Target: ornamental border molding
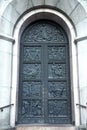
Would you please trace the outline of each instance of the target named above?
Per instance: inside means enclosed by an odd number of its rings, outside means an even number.
[[[75,42],[76,43],[80,42],[81,41],[87,40],[87,36],[82,36],[84,37],[76,37]]]
[[[13,44],[15,41],[16,40],[12,37],[4,34],[0,34],[0,39],[1,39],[12,42]]]

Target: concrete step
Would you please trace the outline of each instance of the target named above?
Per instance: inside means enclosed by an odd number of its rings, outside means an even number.
[[[15,126],[14,128],[6,128],[0,129],[1,130],[16,130]]]
[[[87,125],[80,125],[77,130],[87,130]]]
[[[17,125],[16,130],[76,130],[74,126],[61,126],[63,127],[59,126],[18,126]]]

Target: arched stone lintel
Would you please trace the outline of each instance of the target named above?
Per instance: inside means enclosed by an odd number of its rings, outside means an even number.
[[[14,104],[14,106],[11,110],[10,120],[10,124],[13,128],[15,125],[15,124],[17,117],[17,102],[18,94],[17,96],[18,90],[19,74],[18,75],[19,69],[19,60],[20,42],[20,37],[22,33],[27,26],[33,22],[37,20],[45,19],[53,21],[61,25],[65,30],[68,36],[69,41],[70,57],[70,65],[71,71],[70,69],[71,79],[71,89],[72,93],[71,97],[73,97],[72,100],[72,122],[75,122],[75,125],[79,126],[79,109],[76,106],[77,103],[79,103],[78,92],[78,87],[77,68],[77,64],[76,49],[76,45],[74,44],[75,36],[76,36],[74,28],[70,21],[61,13],[55,10],[47,8],[41,8],[43,9],[39,9],[33,10],[24,15],[18,22],[15,27],[14,31],[13,36],[15,40],[15,43],[13,47],[13,61],[12,84],[11,101],[12,104]],[[75,119],[75,117],[74,114],[77,115]]]
[[[13,37],[15,33],[15,31],[16,29],[20,31],[20,35],[21,35],[23,31],[28,25],[37,20],[45,19],[54,21],[55,22],[61,25],[65,30],[67,34],[72,34],[70,33],[74,32],[76,36],[76,31],[74,25],[75,24],[72,24],[70,20],[65,16],[64,15],[64,14],[58,11],[51,8],[45,8],[47,7],[43,8],[43,7],[39,9],[37,7],[36,9],[29,11],[31,12],[28,12],[21,17],[23,18],[19,19],[19,20],[16,24],[16,25],[13,32]],[[71,37],[70,35],[69,37]],[[72,31],[73,30],[75,31]]]

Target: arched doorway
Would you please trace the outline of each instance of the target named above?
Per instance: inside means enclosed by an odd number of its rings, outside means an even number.
[[[71,100],[70,87],[69,56],[69,45],[66,33],[62,28],[61,26],[53,22],[45,20],[41,20],[34,23],[33,23],[26,28],[21,37],[20,48],[20,65],[19,84],[19,88],[18,109],[18,123],[21,124],[30,124],[34,123],[41,124],[71,124]]]

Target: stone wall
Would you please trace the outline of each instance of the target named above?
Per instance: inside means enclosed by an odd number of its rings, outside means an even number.
[[[14,40],[13,34],[15,26],[16,23],[19,18],[20,20],[22,16],[26,11],[29,12],[29,10],[33,9],[37,7],[41,8],[43,5],[43,7],[52,8],[57,10],[61,12],[68,18],[73,22],[70,23],[73,23],[76,33],[76,37],[75,42],[76,40],[77,54],[76,54],[78,61],[78,86],[75,87],[78,87],[80,99],[80,103],[83,105],[86,105],[87,99],[86,95],[87,87],[87,72],[86,74],[87,67],[87,63],[86,59],[87,55],[87,13],[87,1],[85,0],[61,0],[23,0],[21,3],[21,0],[1,0],[0,3],[0,62],[1,60],[0,65],[0,107],[7,105],[11,103],[11,99],[12,79],[12,66],[13,52],[13,48],[14,44],[13,43],[15,39]],[[0,125],[1,129],[4,127],[9,127],[11,122],[10,121],[10,114],[11,107],[15,107],[13,106],[10,107],[10,108],[6,108],[2,113],[0,110]],[[81,108],[81,124],[86,124],[86,112],[85,110]]]

